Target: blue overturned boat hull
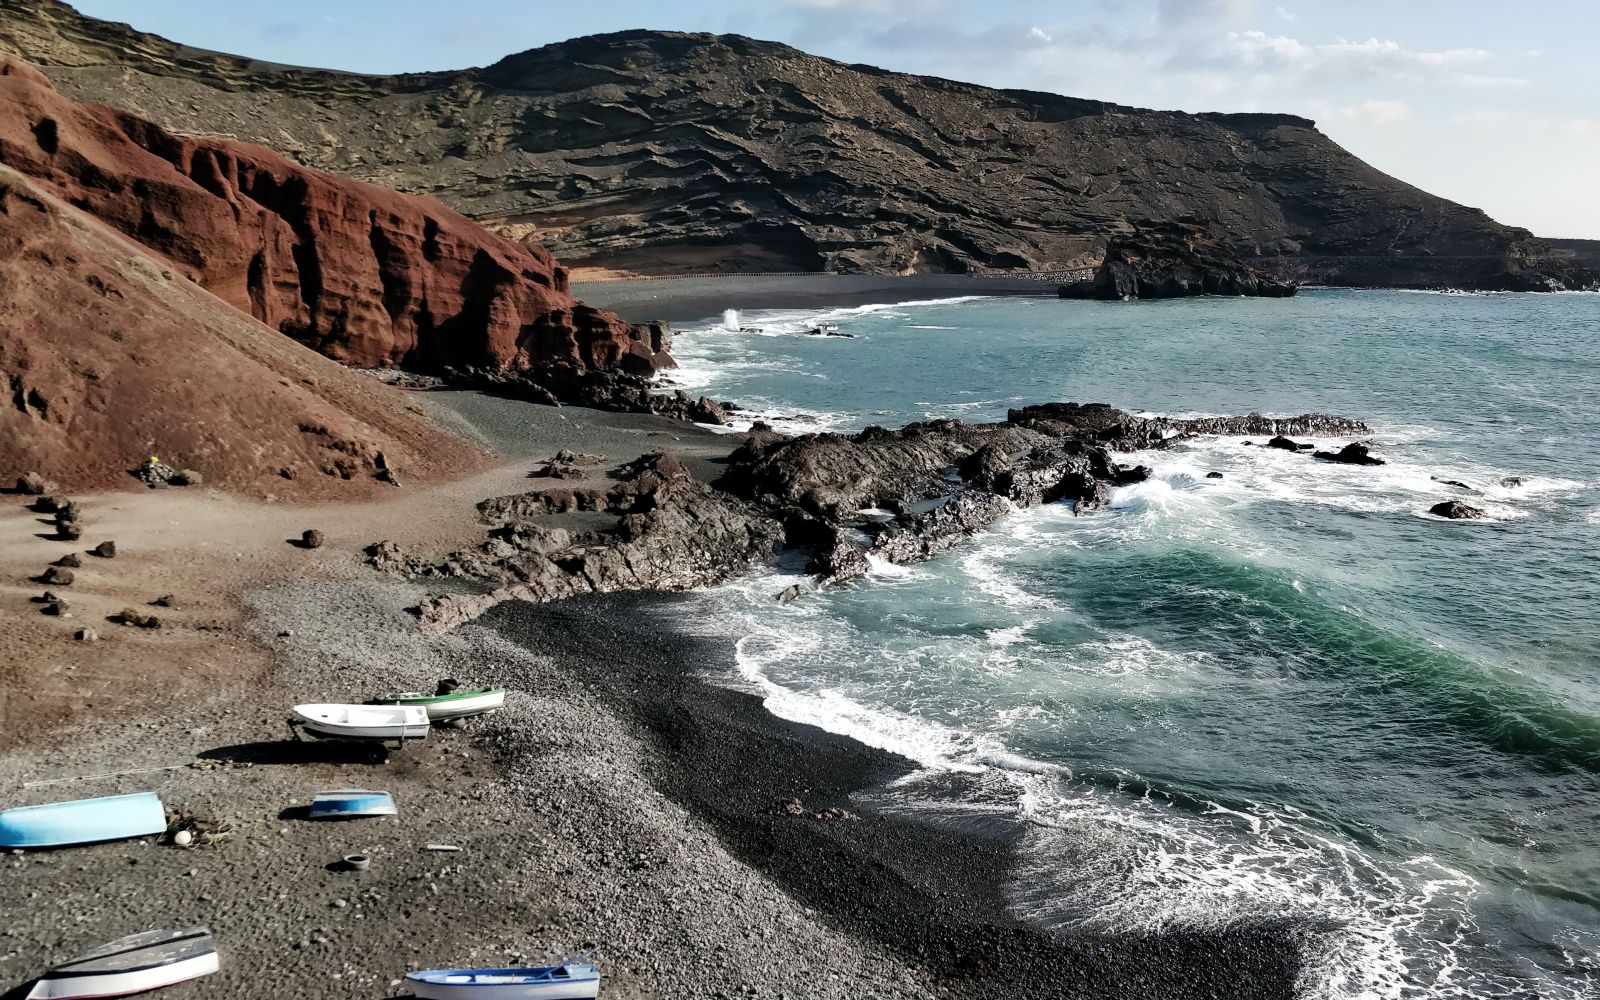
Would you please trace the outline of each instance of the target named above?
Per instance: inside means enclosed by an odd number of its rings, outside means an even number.
[[[158,835],[165,832],[167,825],[165,809],[156,793],[144,792],[15,808],[0,812],[0,848],[45,848]]]
[[[309,817],[313,819],[338,819],[396,815],[397,811],[394,801],[388,792],[360,789],[343,789],[316,794],[309,810]]]

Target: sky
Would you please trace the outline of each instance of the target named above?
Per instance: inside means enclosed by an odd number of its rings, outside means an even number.
[[[451,69],[491,63],[507,54],[580,35],[635,28],[738,33],[782,42],[822,56],[989,85],[1039,90],[1138,106],[1191,111],[1276,111],[1307,116],[1347,149],[1391,175],[1545,236],[1600,238],[1600,5],[1592,0],[1125,0],[683,0],[608,0],[589,3],[537,0],[251,0],[68,0],[88,15],[121,21],[187,44],[286,63],[367,72]]]

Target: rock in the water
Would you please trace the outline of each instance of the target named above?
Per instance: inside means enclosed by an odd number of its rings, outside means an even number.
[[[1486,516],[1486,511],[1455,500],[1450,500],[1435,504],[1428,512],[1439,517],[1451,519],[1479,519]]]
[[[1343,464],[1373,466],[1386,464],[1384,460],[1371,455],[1368,446],[1359,442],[1353,442],[1341,448],[1338,452],[1316,451],[1313,456],[1318,459]]]
[[[789,586],[774,596],[778,603],[786,605],[800,599],[810,592],[809,588],[802,584],[797,583]]]
[[[320,548],[324,542],[323,534],[318,529],[306,529],[302,534],[300,541],[301,548],[312,549]]]
[[[51,486],[45,479],[36,472],[28,472],[18,478],[15,489],[18,494],[30,496],[43,496],[51,491]]]
[[[107,540],[101,542],[88,552],[89,554],[105,559],[111,559],[116,557],[117,553],[117,547],[115,542],[111,540]]]
[[[1525,485],[1525,478],[1518,476],[1507,476],[1500,479],[1500,486],[1508,488],[1516,488]]]
[[[1282,435],[1278,435],[1271,438],[1267,443],[1267,447],[1271,448],[1298,452],[1309,447]]]
[[[1219,480],[1224,478],[1224,473],[1217,471],[1207,472],[1206,479],[1212,479]]]

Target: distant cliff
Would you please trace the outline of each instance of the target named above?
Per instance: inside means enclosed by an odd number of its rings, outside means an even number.
[[[729,270],[960,271],[982,268],[1043,270],[1098,260],[1110,236],[1129,231],[1129,220],[1199,218],[1230,251],[1255,266],[1294,277],[1357,285],[1531,287],[1596,280],[1593,273],[1527,233],[1391,178],[1349,154],[1301,117],[1151,111],[1046,94],[994,89],[837,63],[781,45],[738,37],[638,31],[577,39],[514,55],[484,69],[384,77],[285,67],[197,50],[81,15],[53,0],[0,0],[0,44],[40,64],[75,98],[115,103],[179,131],[230,134],[269,145],[306,164],[438,198],[515,236],[536,238],[569,263],[656,272]]]

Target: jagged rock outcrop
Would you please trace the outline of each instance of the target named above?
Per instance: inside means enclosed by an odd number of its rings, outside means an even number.
[[[41,73],[11,57],[0,58],[0,162],[160,255],[174,271],[261,322],[340,362],[360,367],[404,367],[425,372],[467,366],[517,372],[559,363],[587,370],[648,375],[670,362],[668,334],[660,327],[633,327],[613,315],[578,303],[569,295],[566,271],[541,247],[500,238],[435,201],[312,170],[257,145],[169,132],[129,113],[75,103],[56,91]]]
[[[1337,145],[1306,119],[1284,114],[1194,114],[1147,110],[1035,92],[1009,91],[843,64],[741,36],[634,31],[571,40],[510,56],[487,68],[379,77],[279,66],[199,50],[83,15],[53,0],[0,0],[0,45],[50,69],[74,98],[116,104],[184,133],[226,133],[272,146],[302,163],[404,190],[426,192],[511,234],[536,238],[567,262],[656,272],[724,270],[966,271],[975,267],[1045,269],[1093,262],[1130,220],[1199,217],[1232,250],[1324,284],[1436,287],[1583,279],[1530,234],[1386,176]]]
[[[547,601],[589,592],[636,589],[684,589],[721,581],[788,549],[807,556],[806,568],[822,587],[865,576],[875,559],[895,564],[926,560],[982,531],[1014,509],[1065,500],[1082,514],[1107,505],[1115,487],[1147,479],[1148,467],[1119,465],[1113,451],[1159,447],[1212,426],[1227,434],[1241,427],[1364,430],[1358,422],[1318,414],[1278,420],[1257,415],[1192,421],[1140,418],[1102,404],[1063,403],[1016,409],[1007,422],[976,425],[950,420],[914,423],[896,431],[873,426],[855,435],[809,434],[789,439],[761,426],[748,433],[716,484],[701,483],[673,456],[657,452],[612,472],[610,484],[557,482],[537,491],[483,501],[478,511],[492,526],[483,545],[439,560],[411,559],[388,541],[368,547],[368,560],[377,568],[420,576],[465,576],[489,583],[489,593],[432,597],[418,608],[425,627],[444,630],[471,619],[503,600]],[[572,510],[603,511],[618,518],[611,530],[575,532],[541,522],[544,515]],[[797,583],[775,597],[785,602],[802,598],[811,588]]]
[[[1448,519],[1480,519],[1486,516],[1483,510],[1456,500],[1452,500],[1439,503],[1430,508],[1429,514]]]
[[[1140,223],[1132,233],[1110,238],[1092,283],[1060,285],[1058,293],[1061,298],[1088,298],[1115,301],[1204,295],[1282,297],[1295,295],[1296,286],[1250,266],[1216,240],[1203,226],[1193,222]]]

